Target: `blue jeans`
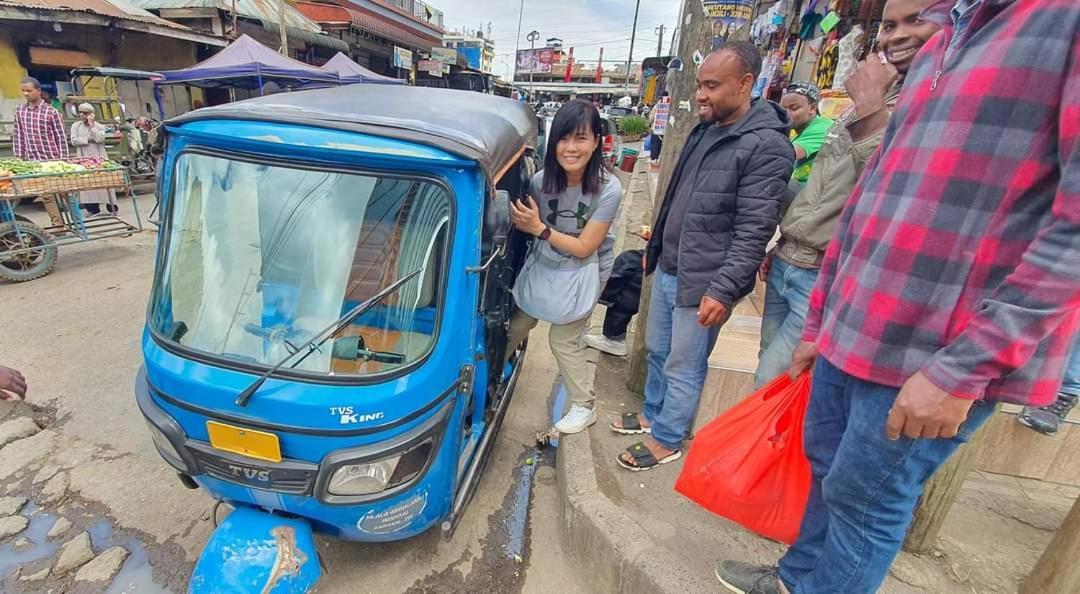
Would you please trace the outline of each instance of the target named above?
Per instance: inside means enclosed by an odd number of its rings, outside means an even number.
[[[755,377],[755,387],[761,387],[789,368],[793,351],[800,341],[808,308],[809,297],[817,278],[819,270],[802,268],[790,264],[774,256],[767,280],[764,310],[761,327],[759,361]]]
[[[792,594],[874,593],[882,583],[904,539],[925,482],[939,466],[990,417],[994,409],[991,403],[976,402],[957,436],[951,439],[900,439],[892,442],[885,437],[885,423],[899,389],[863,381],[846,374],[819,356],[814,372],[812,392],[805,420],[804,444],[814,477],[799,537],[778,564],[781,579]]]
[[[1060,391],[1062,393],[1076,396],[1080,396],[1080,334],[1078,334],[1067,362],[1063,382]]]
[[[648,367],[643,414],[652,426],[652,436],[663,447],[673,450],[679,449],[696,413],[708,367],[708,359],[718,337],[720,325],[706,328],[698,324],[698,307],[676,307],[677,277],[657,269],[653,283],[646,338],[647,363]]]

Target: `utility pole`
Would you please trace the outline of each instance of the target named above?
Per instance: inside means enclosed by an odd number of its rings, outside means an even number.
[[[670,72],[667,83],[671,98],[670,119],[665,132],[661,155],[661,166],[656,193],[653,197],[653,222],[667,190],[675,164],[690,132],[699,121],[697,113],[693,109],[697,69],[693,57],[695,50],[705,55],[710,52],[713,40],[712,23],[705,16],[701,0],[684,0],[675,32],[679,39],[677,54],[683,65],[682,71]],[[653,276],[647,276],[643,282],[638,318],[636,325],[637,330],[631,354],[631,368],[627,387],[639,394],[643,393],[647,370],[644,332],[647,326]],[[745,40],[749,38],[749,22],[742,28],[727,37],[731,40]]]
[[[629,91],[630,69],[633,57],[633,52],[636,34],[636,30],[641,0],[637,0],[636,2],[632,33],[624,80],[624,93],[629,96]]]
[[[665,25],[662,24],[656,29],[653,31],[658,33],[658,41],[656,57],[660,57],[662,54],[662,49],[665,29]]]
[[[515,42],[515,50],[513,58],[512,83],[516,82],[517,72],[517,56],[519,49],[524,4],[524,0],[521,0],[519,11],[519,20]]]
[[[288,52],[287,37],[285,25],[285,8],[286,0],[279,0],[279,17],[280,47],[279,52],[288,58]]]
[[[530,43],[530,49],[534,54],[535,46],[535,41],[540,37],[540,33],[534,29],[528,34],[527,38]],[[529,75],[529,92],[531,96],[534,95],[534,89],[533,80],[534,68],[530,68]]]

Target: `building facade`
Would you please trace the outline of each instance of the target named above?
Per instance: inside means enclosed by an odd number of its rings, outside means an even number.
[[[495,56],[495,45],[489,33],[485,35],[484,31],[452,32],[444,34],[444,47],[457,50],[459,56],[463,57],[469,67],[489,74],[493,72]]]

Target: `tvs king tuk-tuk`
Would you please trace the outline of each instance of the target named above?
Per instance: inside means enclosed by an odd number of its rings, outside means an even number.
[[[354,541],[389,541],[413,537],[439,524],[449,538],[476,488],[512,396],[525,346],[506,344],[513,278],[523,259],[525,238],[511,231],[508,200],[522,198],[534,169],[535,117],[523,103],[464,91],[376,85],[281,94],[195,111],[166,123],[166,151],[159,181],[162,219],[153,286],[142,344],[144,366],[137,378],[136,398],[160,454],[188,488],[201,488],[233,510],[221,521],[195,566],[190,592],[294,592],[309,589],[322,574],[312,531]]]

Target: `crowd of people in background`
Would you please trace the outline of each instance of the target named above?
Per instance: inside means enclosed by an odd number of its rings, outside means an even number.
[[[648,367],[644,409],[612,421],[612,432],[646,436],[618,456],[617,464],[631,472],[653,469],[679,458],[704,385],[709,354],[736,304],[760,281],[766,284],[757,385],[812,370],[812,392],[806,416],[804,447],[812,469],[811,491],[799,538],[775,566],[721,561],[715,575],[729,590],[743,594],[873,592],[881,585],[902,542],[925,480],[993,414],[995,401],[1023,404],[1020,422],[1042,433],[1054,434],[1080,398],[1080,102],[1080,5],[1067,0],[1028,3],[1011,0],[887,0],[877,47],[844,83],[851,105],[834,121],[820,114],[821,92],[810,82],[797,81],[785,88],[780,105],[750,96],[762,64],[757,48],[748,42],[729,42],[705,57],[697,72],[698,123],[680,151],[659,210],[646,249],[620,254],[599,300],[608,306],[602,334],[585,336],[581,323],[565,335],[611,355],[626,355],[625,335],[641,290],[641,271],[654,277],[645,339]],[[587,383],[574,379],[571,434],[595,422]],[[611,223],[584,219],[595,231],[576,256],[599,250],[599,236]],[[544,241],[551,231],[518,213],[514,224]],[[566,129],[548,138],[552,148],[579,133]]]

